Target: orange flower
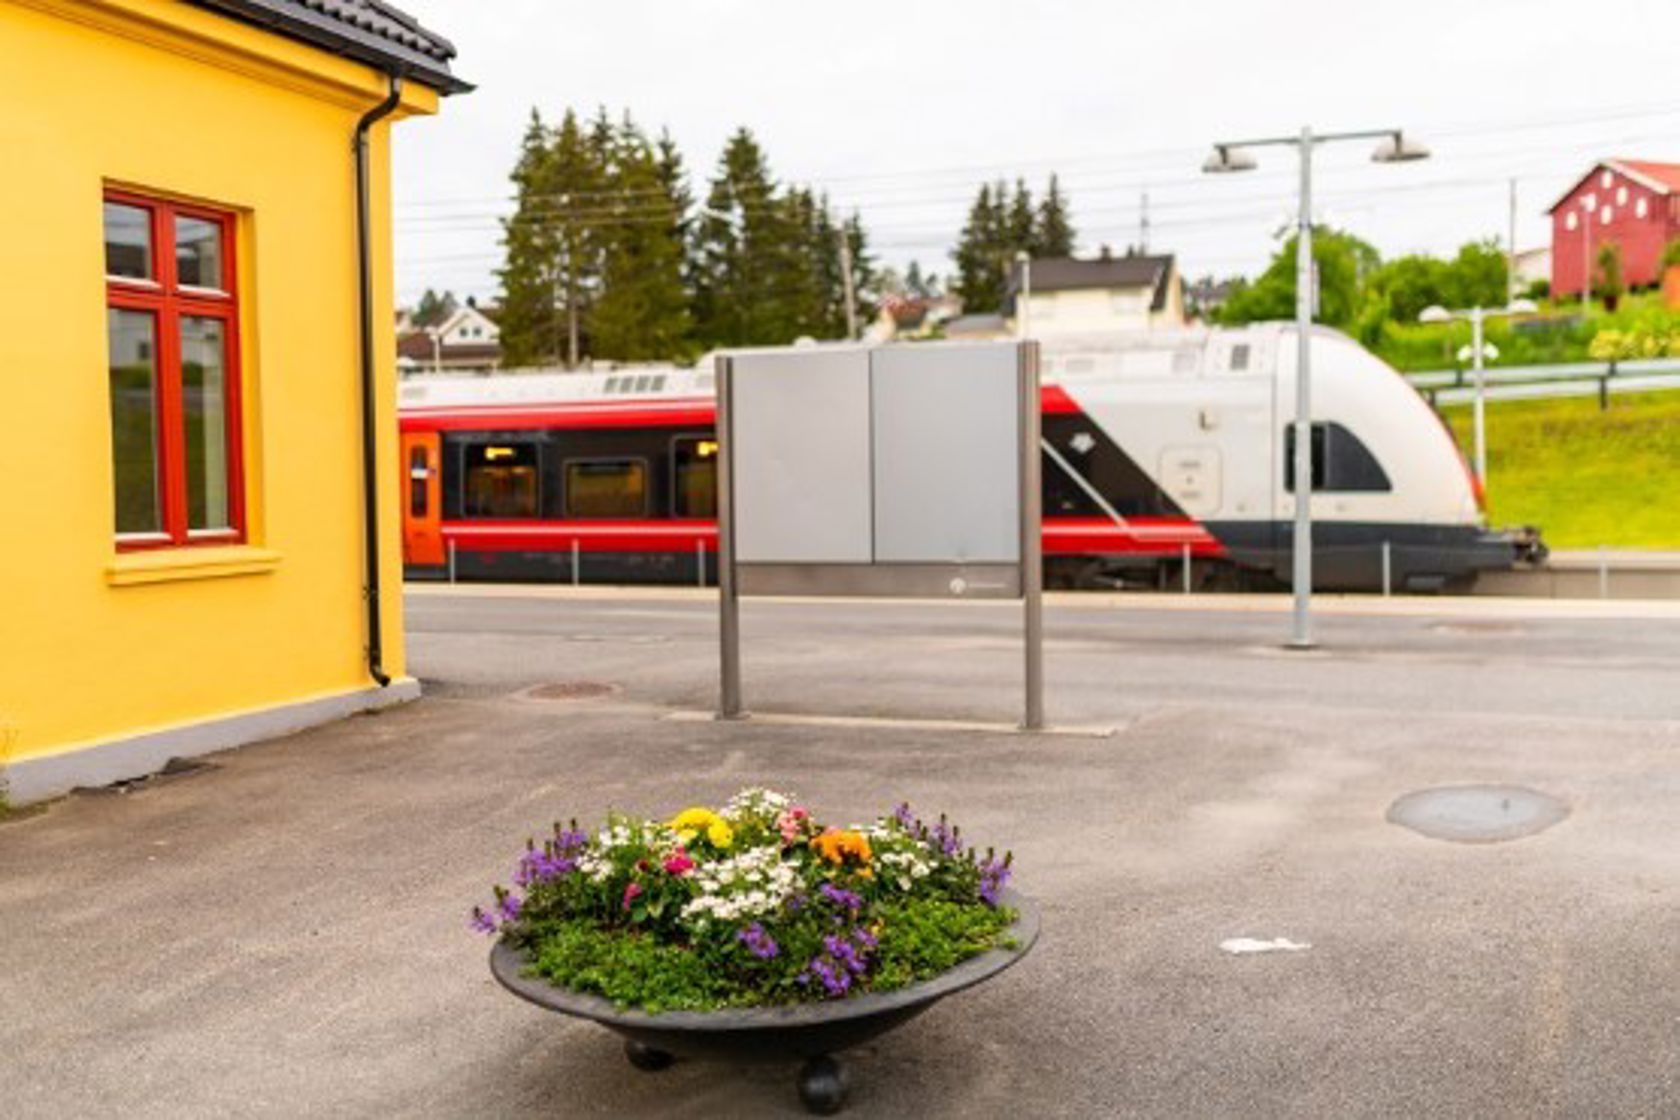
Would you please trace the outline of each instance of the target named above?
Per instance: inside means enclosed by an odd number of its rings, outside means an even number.
[[[860,864],[868,864],[872,859],[872,852],[867,836],[857,831],[828,829],[810,842],[821,858],[830,863],[842,864],[849,858]]]

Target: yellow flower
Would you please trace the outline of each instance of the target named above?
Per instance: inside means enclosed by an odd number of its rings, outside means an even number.
[[[677,814],[668,824],[683,844],[690,844],[702,830],[709,830],[724,824],[721,817],[712,811],[703,807],[691,807]]]
[[[729,848],[733,840],[733,829],[720,818],[706,828],[706,837],[714,847],[721,849]]]

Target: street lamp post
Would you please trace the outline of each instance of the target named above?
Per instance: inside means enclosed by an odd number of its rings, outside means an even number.
[[[1448,310],[1436,305],[1425,308],[1419,315],[1419,321],[1426,323],[1444,323],[1456,320],[1468,321],[1471,325],[1472,337],[1471,346],[1473,377],[1473,414],[1474,470],[1476,481],[1485,494],[1487,482],[1485,423],[1485,402],[1484,323],[1487,318],[1534,314],[1538,307],[1532,300],[1513,300],[1504,308],[1483,308],[1479,306],[1463,310]]]
[[[1031,262],[1031,255],[1023,249],[1015,254],[1015,260],[1021,271],[1021,286],[1017,311],[1017,336],[1022,339],[1030,337]]]
[[[1293,471],[1296,497],[1292,548],[1293,620],[1288,649],[1313,649],[1310,608],[1313,570],[1311,497],[1312,491],[1310,349],[1310,331],[1313,314],[1313,260],[1311,242],[1311,195],[1312,151],[1316,144],[1355,139],[1379,139],[1371,159],[1382,164],[1427,159],[1428,150],[1395,129],[1316,134],[1307,126],[1296,136],[1216,143],[1202,170],[1210,174],[1253,170],[1258,164],[1246,149],[1267,146],[1294,146],[1299,153],[1300,169],[1296,293],[1297,356],[1296,419],[1294,423]]]

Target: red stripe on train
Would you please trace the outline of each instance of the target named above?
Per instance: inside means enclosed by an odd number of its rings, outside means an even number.
[[[716,550],[716,525],[708,521],[491,522],[444,522],[441,534],[463,551],[512,552],[570,551],[575,540],[580,552],[693,552],[699,547],[710,553]],[[1049,518],[1043,524],[1044,551],[1048,555],[1179,555],[1187,543],[1196,558],[1225,556],[1225,548],[1201,524],[1186,518],[1155,517],[1130,519],[1124,527],[1104,518]]]

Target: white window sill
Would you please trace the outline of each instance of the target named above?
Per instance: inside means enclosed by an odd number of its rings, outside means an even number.
[[[270,573],[280,564],[280,553],[247,545],[229,545],[147,550],[119,554],[106,568],[106,582],[113,586],[120,586]]]

